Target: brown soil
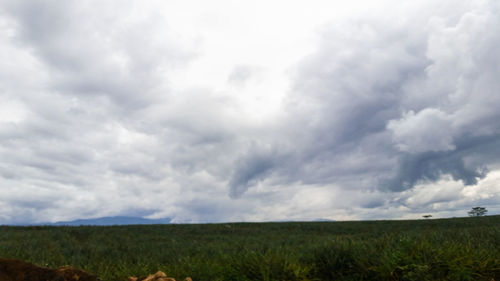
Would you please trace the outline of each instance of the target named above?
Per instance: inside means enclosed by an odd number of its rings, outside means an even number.
[[[57,269],[53,269],[37,266],[33,264],[17,260],[11,259],[0,258],[0,281],[101,281],[98,277],[90,273],[68,266],[61,267]],[[167,277],[165,273],[158,271],[157,273],[142,277],[129,277],[129,281],[176,281],[176,279]],[[193,281],[188,276],[184,281]]]
[[[90,273],[68,266],[61,267],[57,269],[51,269],[37,266],[33,264],[11,259],[0,258],[0,281],[100,281],[100,279]]]

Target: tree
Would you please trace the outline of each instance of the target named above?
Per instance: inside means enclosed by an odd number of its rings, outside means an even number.
[[[432,217],[433,216],[429,214],[427,215],[423,215],[422,217],[427,219]]]
[[[484,216],[487,212],[486,208],[482,207],[474,207],[471,209],[472,210],[468,212],[469,216],[473,217]]]

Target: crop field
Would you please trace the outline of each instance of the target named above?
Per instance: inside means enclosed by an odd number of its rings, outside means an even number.
[[[180,280],[189,275],[194,281],[209,280],[437,280],[500,280],[500,215],[487,217],[401,221],[317,222],[245,223],[172,225],[51,227],[47,226],[27,227],[0,226],[0,257],[18,259],[53,268],[65,265],[70,265],[96,274],[104,281],[126,281],[128,276],[146,275],[160,270]]]

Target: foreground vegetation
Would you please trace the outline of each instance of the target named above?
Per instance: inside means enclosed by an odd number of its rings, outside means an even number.
[[[99,275],[104,281],[125,280],[127,276],[144,275],[161,270],[172,276],[180,278],[191,276],[195,281],[208,280],[442,280],[500,280],[500,216],[485,217],[408,221],[320,222],[207,224],[199,225],[164,225],[89,227],[22,227],[0,226],[0,256],[19,259],[47,267],[56,267],[68,264]]]

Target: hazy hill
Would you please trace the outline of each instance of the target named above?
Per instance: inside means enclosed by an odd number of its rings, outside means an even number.
[[[91,225],[101,226],[110,225],[136,225],[159,224],[170,224],[170,218],[158,219],[147,219],[139,217],[115,216],[110,217],[104,217],[89,219],[81,219],[70,221],[65,221],[53,223],[48,225],[65,225],[70,226]]]
[[[119,225],[136,225],[169,224],[171,220],[170,218],[156,219],[148,219],[139,217],[119,216],[112,216],[108,217],[104,217],[87,219],[80,219],[69,221],[63,221],[52,223],[48,222],[42,223],[21,223],[9,224],[15,226],[96,226]]]

